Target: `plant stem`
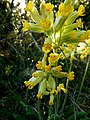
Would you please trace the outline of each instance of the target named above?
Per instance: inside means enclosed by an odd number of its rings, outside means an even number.
[[[67,95],[69,94],[66,93],[64,100],[61,111],[65,110],[64,109],[65,104],[67,99]],[[68,89],[69,80],[67,78],[66,87],[67,91]]]
[[[88,59],[85,70],[82,80],[81,85],[79,91],[79,93],[77,97],[76,102],[78,102],[79,97],[83,86],[83,82],[84,83],[87,72],[89,65],[90,60],[90,56],[89,54]]]
[[[55,111],[54,116],[54,120],[57,120],[57,100],[55,103]]]
[[[66,104],[67,97],[68,93],[66,93],[62,107],[61,111],[63,112],[65,104]],[[67,78],[66,87],[66,88],[68,92],[68,87],[69,81]],[[71,60],[70,65],[69,71],[71,71],[72,66],[72,62]]]
[[[40,101],[39,99],[37,104],[38,110],[38,116],[39,120],[41,120],[41,112],[40,105]]]

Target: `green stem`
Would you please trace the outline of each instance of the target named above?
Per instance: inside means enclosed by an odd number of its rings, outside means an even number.
[[[79,97],[83,86],[83,82],[84,83],[87,72],[89,65],[90,60],[90,56],[89,54],[88,59],[85,70],[82,80],[81,87],[80,85],[79,93],[76,100],[78,102]]]
[[[57,100],[55,103],[55,111],[54,116],[54,120],[57,120]]]
[[[63,112],[65,104],[66,104],[67,97],[68,93],[66,93],[62,107],[61,111]],[[66,88],[68,92],[68,87],[69,81],[67,78],[66,87]],[[72,66],[72,62],[71,60],[69,71],[70,73]]]
[[[63,112],[65,104],[66,104],[67,96],[69,94],[66,93],[64,100],[61,111]],[[68,89],[69,80],[67,78],[66,87],[67,91]]]
[[[38,116],[39,120],[41,120],[41,112],[40,105],[40,101],[39,99],[37,104],[38,110]]]

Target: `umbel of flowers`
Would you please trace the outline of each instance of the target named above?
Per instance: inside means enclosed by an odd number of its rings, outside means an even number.
[[[66,80],[70,81],[74,80],[74,72],[70,70],[69,71],[63,71],[61,64],[60,66],[60,61],[63,59],[70,58],[70,62],[76,59],[74,55],[77,51],[77,54],[81,54],[80,58],[83,59],[89,54],[90,54],[90,39],[89,41],[90,35],[90,30],[84,31],[86,30],[81,30],[83,26],[82,20],[81,20],[80,16],[83,16],[85,11],[85,9],[83,5],[80,5],[77,11],[74,8],[74,1],[72,0],[65,0],[65,2],[60,4],[58,7],[58,12],[57,10],[55,14],[54,11],[54,5],[50,3],[41,2],[40,7],[40,8],[39,12],[35,6],[35,4],[31,1],[30,0],[26,6],[25,10],[29,15],[30,13],[30,20],[28,21],[24,20],[23,25],[23,29],[22,29],[24,32],[30,30],[34,32],[43,33],[46,35],[45,41],[43,47],[42,45],[42,50],[44,54],[43,58],[42,60],[37,62],[36,67],[37,69],[38,70],[33,73],[32,72],[32,77],[27,81],[24,82],[26,87],[29,89],[31,89],[38,84],[39,84],[39,87],[37,95],[38,99],[42,99],[44,95],[50,95],[49,105],[50,103],[50,105],[54,104],[54,101],[55,95],[59,95],[58,94],[61,90],[65,93],[67,93],[67,89],[65,88],[64,83],[60,83],[60,81],[57,82],[57,79],[61,79],[65,78]],[[83,42],[84,44],[84,46],[82,50],[80,46],[81,42]]]

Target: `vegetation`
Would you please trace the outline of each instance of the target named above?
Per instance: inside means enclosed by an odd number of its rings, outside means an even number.
[[[50,10],[55,12],[47,15],[50,19],[50,20],[54,19],[52,23],[48,24],[48,19],[46,25],[42,20],[42,27],[39,23],[37,18],[33,16],[34,24],[31,18],[32,14],[27,14],[28,9],[27,8],[25,14],[20,14],[19,5],[14,6],[14,0],[10,2],[4,0],[0,0],[0,59],[0,116],[0,120],[7,120],[11,119],[16,120],[26,120],[31,119],[38,120],[47,120],[45,119],[52,120],[90,120],[90,80],[89,82],[90,76],[90,39],[89,41],[90,35],[90,30],[89,32],[90,26],[89,24],[90,20],[90,12],[89,7],[90,9],[90,3],[88,0],[84,1],[82,0],[78,0],[78,2],[74,4],[74,9],[78,10],[81,3],[85,8],[85,12],[80,15],[72,21],[72,24],[75,24],[78,19],[83,21],[83,28],[81,23],[76,27],[75,25],[73,29],[69,29],[74,36],[75,34],[74,30],[79,31],[80,36],[76,39],[75,36],[69,41],[65,38],[60,41],[57,39],[55,41],[51,39],[52,34],[57,34],[56,31],[65,34],[63,31],[64,27],[63,26],[67,18],[73,11],[73,7],[68,11],[66,16],[64,12],[66,18],[62,19],[62,23],[60,24],[60,20],[56,22],[55,32],[52,28],[53,24],[56,19],[55,15],[56,11],[58,11],[58,7],[54,7],[55,5],[59,6],[61,2],[58,0],[52,0],[54,1],[47,0],[46,3],[51,2],[54,6],[50,6]],[[35,84],[34,89],[30,90],[33,86],[32,87],[28,84],[28,80],[30,81],[33,75],[37,79],[36,75],[40,76],[39,81],[39,86]],[[35,1],[36,8],[40,13],[39,8],[41,1]],[[51,53],[57,53],[56,59],[54,59],[52,61],[50,54],[53,56]],[[42,14],[46,12],[42,3],[41,11],[45,11],[41,13],[44,19],[45,16]],[[72,5],[71,0],[67,0],[71,3],[66,3],[67,9],[69,9],[67,4]],[[77,40],[78,43],[83,41],[87,43],[78,44],[74,41]],[[81,39],[85,32],[88,35],[82,39]],[[32,26],[29,29],[29,23]],[[88,41],[85,41],[86,37],[88,38]],[[46,84],[49,84],[48,89]],[[61,14],[64,14],[60,10]],[[60,29],[62,25],[62,31]],[[66,32],[68,34],[68,28]],[[52,38],[55,39],[55,35]],[[73,39],[74,43],[71,43]],[[83,49],[79,48],[83,46]],[[37,26],[34,25],[36,22]],[[41,65],[44,64],[43,68]],[[42,80],[40,82],[40,77]],[[43,62],[41,63],[37,61]],[[50,81],[52,78],[52,82]],[[53,63],[54,60],[56,61]],[[43,79],[44,75],[44,81]],[[28,23],[28,28],[27,26]],[[73,55],[72,53],[73,50]]]

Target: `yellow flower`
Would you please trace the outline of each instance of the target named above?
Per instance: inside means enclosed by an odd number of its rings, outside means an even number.
[[[38,93],[37,96],[38,99],[42,99],[42,94]]]
[[[62,66],[56,66],[56,68],[55,68],[58,74],[59,73],[62,71]]]
[[[29,30],[30,26],[28,22],[25,20],[24,20],[23,24],[23,28],[22,29],[24,32]]]
[[[60,59],[60,55],[56,53],[51,53],[48,58],[48,60],[50,63],[54,63]]]
[[[35,86],[34,85],[32,82],[28,81],[24,81],[25,86],[29,88],[27,89],[31,89]]]
[[[42,61],[38,61],[38,63],[36,65],[37,69],[43,69],[43,65]]]
[[[86,56],[87,55],[82,55],[79,57],[83,60]]]
[[[62,2],[59,6],[59,12],[63,15],[65,12],[65,4],[63,3]]]
[[[47,12],[51,12],[54,7],[54,5],[50,3],[46,3],[48,4],[45,4],[45,8]]]
[[[60,13],[58,10],[55,15],[57,19],[57,17],[61,14]]]
[[[80,17],[77,21],[76,19],[76,26],[80,28],[84,27],[83,26],[83,24],[81,19]]]
[[[80,5],[78,9],[78,16],[83,16],[83,14],[85,11],[85,7],[82,5]]]
[[[68,73],[67,74],[67,79],[70,81],[74,80],[74,76],[75,76],[73,71]]]
[[[46,65],[45,67],[45,71],[48,72],[52,71],[51,70],[51,66],[50,65]]]
[[[50,95],[49,105],[53,105],[54,103],[54,95]]]
[[[52,47],[51,43],[50,42],[46,42],[42,48],[43,52],[48,53],[51,51]]]
[[[25,86],[27,87],[29,84],[29,82],[28,81],[24,81]]]
[[[75,58],[76,57],[72,56],[70,57],[70,61],[75,60]]]
[[[61,15],[66,16],[72,12],[73,12],[74,8],[71,4],[67,5],[67,6],[63,3],[62,2],[59,6],[59,11]]]
[[[43,30],[49,30],[51,26],[51,22],[52,24],[51,19],[50,21],[47,17],[45,20],[40,21],[41,26]]]
[[[28,11],[32,11],[33,7],[34,7],[34,3],[31,1],[29,1],[26,6],[25,10]]]
[[[73,44],[68,44],[67,47],[68,45],[68,49],[73,50],[74,49],[72,45]]]
[[[54,89],[50,91],[50,95],[53,95],[55,91],[55,89]]]
[[[80,57],[82,60],[86,57],[88,52],[86,48],[84,51],[83,49],[81,56]]]
[[[65,55],[61,54],[60,57],[60,59],[64,60],[65,59]]]
[[[33,72],[32,76],[36,78],[38,77],[38,73],[37,72]]]
[[[64,84],[62,82],[61,85],[60,83],[58,87],[57,85],[57,90],[59,93],[62,89],[64,93],[67,93],[67,91],[64,87]]]

